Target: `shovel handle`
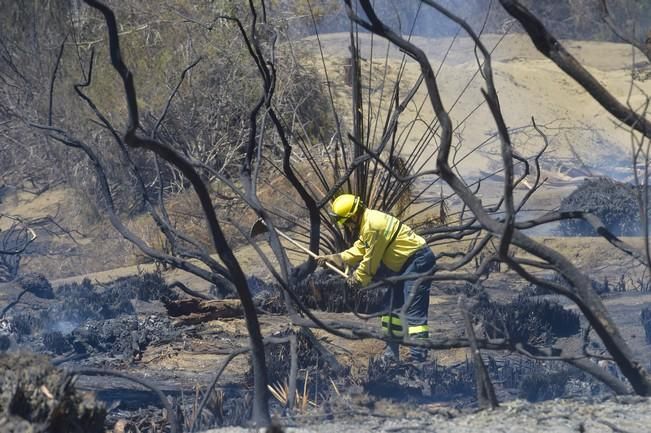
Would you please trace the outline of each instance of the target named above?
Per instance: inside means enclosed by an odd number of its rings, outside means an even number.
[[[285,239],[289,241],[312,257],[316,259],[318,256],[310,250],[297,242],[287,235],[279,230],[275,229],[278,234]],[[345,278],[348,278],[348,273],[344,272],[329,262],[326,261],[326,265],[327,267]]]

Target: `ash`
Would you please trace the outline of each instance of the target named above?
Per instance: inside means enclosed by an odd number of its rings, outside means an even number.
[[[197,406],[222,359],[229,353],[248,344],[246,332],[237,321],[213,321],[196,325],[183,325],[168,318],[159,299],[175,299],[180,295],[167,288],[160,274],[147,274],[100,285],[87,280],[53,289],[54,298],[41,300],[30,298],[14,307],[0,322],[0,350],[10,357],[24,350],[45,354],[22,356],[26,359],[39,359],[40,370],[24,365],[24,373],[40,386],[44,374],[65,378],[67,369],[89,367],[116,370],[147,379],[167,396],[186,431],[193,422],[198,429],[245,425],[250,416],[252,406],[251,373],[246,354],[237,359],[244,368],[228,366],[234,371],[219,380],[217,387],[208,395],[205,409],[198,415]],[[360,414],[378,413],[390,406],[393,419],[411,416],[435,407],[449,419],[477,410],[473,364],[468,360],[451,365],[440,362],[433,356],[424,364],[388,363],[371,355],[353,369],[349,358],[321,335],[305,329],[288,329],[283,315],[274,320],[273,314],[285,311],[279,287],[251,277],[257,306],[265,312],[264,320],[282,328],[265,334],[281,339],[293,334],[297,342],[297,396],[294,409],[289,410],[287,401],[270,398],[271,411],[287,425],[330,422],[335,419],[353,419]],[[124,380],[80,376],[69,384],[67,399],[76,402],[69,414],[85,420],[88,432],[94,432],[94,423],[101,424],[103,429],[149,433],[169,431],[166,412],[152,392]],[[509,355],[483,357],[501,402],[524,400],[536,402],[560,398],[593,398],[609,395],[608,391],[582,372],[555,361],[533,361]],[[478,326],[495,333],[506,316],[522,330],[519,342],[548,344],[578,331],[577,319],[550,302],[523,296],[508,303],[495,303],[479,288],[466,293],[476,301],[474,313]],[[383,292],[351,294],[345,292],[341,279],[325,272],[317,272],[309,279],[297,284],[296,291],[304,303],[327,312],[374,311],[382,300]],[[270,386],[277,390],[287,389],[290,377],[291,346],[288,342],[265,347]],[[26,426],[53,410],[47,398],[19,405],[19,414],[6,412],[12,431],[22,431],[15,426]],[[194,365],[179,369],[158,367],[160,362],[187,352]],[[80,406],[80,395],[90,391],[104,404],[105,410],[100,405]],[[45,381],[46,388],[67,389],[58,383]],[[504,329],[508,333],[514,335],[514,329]]]

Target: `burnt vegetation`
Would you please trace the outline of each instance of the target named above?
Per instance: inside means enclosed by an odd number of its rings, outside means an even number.
[[[323,311],[334,312],[354,312],[368,314],[381,312],[388,294],[390,283],[386,286],[368,290],[363,289],[352,294],[341,277],[328,270],[317,270],[305,279],[296,284],[295,292],[305,306]]]
[[[479,320],[487,335],[491,338],[504,338],[516,343],[521,343],[533,345],[548,346],[558,337],[567,337],[577,334],[580,330],[579,313],[566,309],[561,305],[552,301],[541,299],[534,299],[524,296],[519,296],[507,304],[503,304],[491,301],[486,294],[479,296],[477,303],[472,307],[472,312]]]
[[[63,284],[57,288],[56,297],[63,302],[49,310],[50,315],[62,321],[81,323],[87,320],[102,320],[115,318],[123,314],[136,314],[131,301],[136,300],[146,301],[163,299],[163,297],[175,299],[179,295],[167,286],[159,273],[147,273],[140,276],[122,277],[105,285],[99,284],[94,284],[87,278],[78,283]]]
[[[442,402],[462,408],[496,409],[500,401],[517,397],[535,400],[609,393],[651,396],[651,376],[608,311],[601,295],[611,292],[609,284],[529,233],[556,222],[567,236],[600,236],[627,259],[643,292],[651,269],[649,241],[649,98],[635,104],[614,97],[556,38],[589,34],[597,40],[623,40],[651,59],[636,26],[621,28],[626,17],[651,17],[645,3],[620,0],[600,1],[597,9],[579,1],[553,7],[529,1],[468,2],[464,11],[451,11],[435,0],[415,0],[398,9],[392,1],[294,2],[143,2],[131,4],[86,0],[82,2],[47,2],[30,9],[23,1],[7,6],[0,38],[0,163],[3,173],[0,201],[11,202],[9,191],[36,199],[51,189],[73,190],[70,204],[43,218],[10,217],[0,232],[0,281],[7,296],[0,315],[0,381],[0,429],[19,430],[35,424],[55,433],[70,425],[81,431],[193,432],[223,424],[271,427],[272,412],[287,421],[331,419],[355,406],[370,415],[377,399],[422,403]],[[520,33],[630,134],[633,176],[630,185],[599,177],[584,181],[559,206],[532,217],[527,208],[548,181],[542,164],[550,145],[549,130],[532,118],[530,124],[510,129],[501,110],[512,101],[499,99],[491,53],[510,31]],[[377,323],[398,280],[386,277],[352,293],[338,274],[316,269],[315,256],[340,251],[357,237],[332,221],[327,212],[330,201],[340,193],[358,194],[369,207],[392,213],[422,235],[437,253],[437,264],[425,274],[408,276],[433,283],[433,296],[460,298],[432,305],[449,316],[449,323],[433,326],[428,339],[384,335]],[[90,279],[51,285],[48,274],[24,271],[25,262],[32,266],[94,249],[100,262],[138,250],[138,275],[101,283]],[[455,101],[474,98],[468,114],[455,111],[434,64],[458,50],[458,37],[471,45],[468,58],[477,65]],[[430,348],[430,359],[420,364],[387,361],[365,345],[388,342]],[[347,47],[342,65],[324,50],[321,38],[326,31],[345,32]],[[466,143],[465,122],[476,112],[486,115],[489,140]],[[498,169],[479,177],[466,173],[465,159],[492,152]],[[188,354],[198,372],[185,376],[182,367],[149,371]],[[423,40],[411,36],[440,36],[440,60]],[[76,391],[74,384],[96,391],[108,410]],[[267,237],[254,239],[248,227],[260,219],[268,230]],[[641,322],[651,345],[649,308],[641,311]],[[341,345],[342,341],[362,347],[361,361]],[[421,14],[435,14],[442,26],[423,25]],[[636,64],[630,76],[642,83],[644,65]],[[101,234],[93,238],[69,228],[78,225]],[[106,229],[122,238],[112,251]],[[525,151],[519,133],[535,144],[535,151]],[[644,246],[630,244],[619,236],[639,236]],[[437,357],[450,354],[458,361],[442,363]],[[16,355],[21,349],[50,355]],[[253,266],[243,250],[256,252]]]
[[[641,322],[644,329],[645,339],[647,343],[651,344],[651,307],[646,307],[641,310],[640,317]]]
[[[56,355],[75,354],[85,357],[94,353],[104,353],[128,360],[141,355],[148,344],[161,340],[174,338],[179,335],[171,326],[169,318],[154,316],[138,318],[132,302],[158,300],[165,296],[169,298],[177,298],[178,294],[170,289],[161,278],[160,274],[145,274],[138,276],[120,278],[104,285],[97,285],[86,279],[81,282],[61,285],[53,292],[49,281],[42,276],[26,278],[23,287],[42,291],[47,288],[47,302],[34,308],[14,307],[20,310],[8,312],[6,320],[10,327],[14,342]]]
[[[598,178],[594,179],[587,179],[574,191],[562,200],[560,210],[565,213],[574,211],[590,213],[598,217],[602,222],[606,230],[616,236],[638,236],[642,234],[641,227],[639,193],[633,185],[615,181],[608,178]],[[578,219],[561,220],[561,230],[564,236],[597,236],[595,228],[583,220]]]
[[[73,382],[73,377],[51,365],[50,361],[46,356],[27,353],[16,353],[0,355],[0,363],[3,373],[0,379],[0,411],[3,417],[1,426],[3,430],[8,432],[33,431],[33,425],[37,425],[45,431],[50,431],[54,433],[75,432],[101,433],[105,431],[104,424],[106,409],[89,394],[76,391]]]

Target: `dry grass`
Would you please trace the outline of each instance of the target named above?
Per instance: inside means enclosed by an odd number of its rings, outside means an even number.
[[[309,399],[308,393],[309,375],[309,371],[306,369],[302,394],[296,389],[296,395],[294,400],[296,409],[303,414],[309,407],[316,407],[317,405],[315,401]],[[280,402],[283,407],[289,407],[289,386],[286,378],[285,383],[277,383],[268,385],[268,388],[274,398]]]

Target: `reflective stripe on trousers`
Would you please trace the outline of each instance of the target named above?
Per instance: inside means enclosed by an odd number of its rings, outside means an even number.
[[[396,336],[400,337],[403,336],[403,330],[400,318],[398,315],[393,314],[391,315],[385,315],[381,316],[381,324],[384,335]],[[427,324],[421,324],[419,325],[412,325],[408,326],[408,336],[416,338],[427,338],[429,334],[429,329]]]
[[[389,290],[390,295],[385,301],[386,314],[381,317],[381,325],[384,334],[389,336],[403,338],[403,325],[397,312],[404,308],[404,316],[406,321],[408,336],[412,338],[429,338],[428,317],[430,282],[426,281],[407,280],[399,283]],[[399,272],[387,273],[387,275],[404,275],[412,273],[421,273],[431,270],[435,264],[436,259],[430,248],[426,246],[414,253]],[[418,358],[426,357],[427,350],[423,348],[411,347],[410,352]],[[411,303],[405,308],[404,303],[409,301],[411,296]]]

